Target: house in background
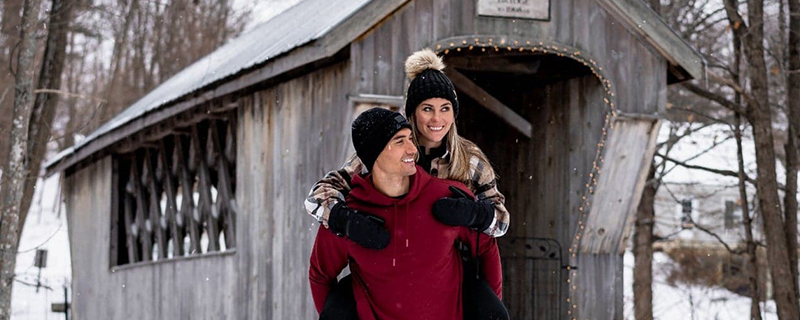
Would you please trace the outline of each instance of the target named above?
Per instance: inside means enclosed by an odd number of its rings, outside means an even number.
[[[494,162],[512,219],[511,231],[499,240],[504,270],[504,299],[514,319],[622,319],[622,253],[645,180],[665,104],[667,85],[704,76],[705,61],[640,0],[536,0],[515,2],[491,0],[306,0],[232,41],[175,75],[76,145],[64,151],[46,165],[49,173],[64,171],[73,270],[74,316],[78,319],[313,319],[316,315],[307,280],[308,261],[317,226],[301,208],[309,187],[327,171],[339,166],[347,156],[350,122],[356,111],[375,106],[400,108],[406,87],[403,62],[414,51],[428,47],[442,55],[461,98],[460,133],[477,143]]]
[[[739,189],[738,178],[696,169],[688,169],[668,161],[664,167],[664,176],[655,198],[655,214],[654,235],[663,239],[655,242],[655,249],[666,252],[677,263],[698,263],[703,265],[685,265],[674,270],[680,273],[684,269],[696,273],[698,282],[722,287],[745,296],[749,296],[745,270],[747,266],[743,255],[732,255],[721,242],[725,243],[733,250],[743,250],[746,245]],[[695,123],[690,124],[696,131],[676,143],[670,150],[669,157],[691,165],[720,170],[738,172],[737,146],[733,134],[728,125]],[[754,184],[746,184],[754,240],[760,243],[765,243],[761,216],[757,212],[756,190]],[[746,175],[756,177],[755,149],[749,129],[743,136],[743,154]],[[766,260],[766,253],[763,247],[758,250],[759,277],[766,297],[770,296],[769,265]],[[659,141],[666,141],[669,137],[669,127],[673,123],[666,123],[661,129]],[[778,161],[777,171],[778,181],[785,181],[785,170],[783,164]]]

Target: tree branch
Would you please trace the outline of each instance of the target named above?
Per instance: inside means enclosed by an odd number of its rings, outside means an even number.
[[[656,153],[656,156],[660,157],[665,160],[676,164],[677,165],[690,169],[693,169],[705,171],[725,176],[728,176],[738,178],[740,173],[734,171],[717,169],[694,165],[688,164],[682,161],[677,160],[661,154]],[[749,177],[750,176],[745,176],[746,180],[752,184],[756,184],[755,180]]]
[[[732,254],[739,255],[740,255],[746,252],[745,251],[741,249],[734,249],[729,246],[720,236],[708,229],[694,222],[694,221],[690,216],[690,220],[694,227],[698,229],[715,238],[719,243],[723,245],[728,252]]]
[[[723,3],[733,31],[743,37],[744,34],[749,32],[748,27],[744,20],[738,11],[738,0],[724,0]]]
[[[711,92],[696,85],[687,82],[683,82],[683,87],[699,96],[710,100],[715,102],[724,107],[734,112],[744,115],[746,108],[743,106],[727,99],[721,95]]]

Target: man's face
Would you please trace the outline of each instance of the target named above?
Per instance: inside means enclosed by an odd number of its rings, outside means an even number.
[[[417,149],[412,140],[411,129],[403,128],[393,136],[379,155],[374,164],[373,171],[380,171],[389,175],[410,176],[416,174],[415,160]]]

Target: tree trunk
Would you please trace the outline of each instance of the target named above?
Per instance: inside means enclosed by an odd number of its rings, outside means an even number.
[[[127,43],[129,30],[135,14],[138,9],[138,0],[132,0],[128,10],[121,30],[115,37],[115,42],[111,64],[112,64],[111,72],[108,84],[105,91],[104,97],[107,102],[106,106],[100,111],[100,116],[96,118],[96,122],[93,128],[96,129],[105,121],[111,118],[119,107],[116,102],[112,100],[112,96],[116,93],[117,79],[120,71],[123,53],[127,50]]]
[[[746,183],[743,154],[741,124],[741,116],[736,113],[735,120],[735,137],[737,145],[737,152],[739,183],[738,182],[740,203],[742,211],[743,223],[745,234],[746,251],[745,256],[747,264],[745,270],[748,280],[748,288],[751,295],[751,320],[762,320],[760,308],[761,294],[759,283],[759,271],[757,261],[757,247],[753,237],[752,228],[752,220],[749,212],[748,197],[746,189]]]
[[[796,178],[798,167],[798,143],[800,143],[800,75],[800,43],[800,0],[788,0],[789,10],[788,70],[787,74],[787,109],[789,110],[790,132],[790,137],[789,141],[793,143],[793,174],[787,174],[787,177],[794,177],[795,181],[791,185],[795,189],[790,193],[788,189],[786,195],[795,195],[797,191],[797,183]],[[790,265],[793,276],[793,284],[795,285],[796,303],[800,297],[800,287],[798,287],[798,253],[797,202],[796,197],[792,196],[794,203],[794,209],[790,211],[788,207],[785,211],[787,235]],[[787,180],[787,187],[791,186]]]
[[[798,292],[797,237],[797,212],[798,204],[796,195],[798,187],[797,183],[798,165],[796,140],[794,137],[794,129],[790,126],[788,130],[788,138],[785,146],[786,158],[786,188],[784,200],[784,224],[787,240],[787,249],[789,257],[789,267],[792,277],[790,281],[794,286],[795,301],[800,301],[797,296]]]
[[[0,89],[0,108],[0,114],[11,114],[14,94],[13,88],[15,79],[10,67],[14,58],[13,53],[18,53],[19,37],[20,33],[17,28],[20,24],[22,4],[22,0],[3,0],[2,3],[3,8],[0,23],[0,34],[2,34],[2,38],[0,38]],[[4,170],[7,163],[6,152],[9,147],[9,142],[7,138],[10,133],[9,129],[12,123],[10,117],[0,117],[0,150],[0,170]]]
[[[36,30],[40,4],[39,0],[26,0],[23,5],[23,14],[20,29],[20,39],[19,54],[16,65],[15,90],[12,118],[12,125],[9,136],[10,145],[8,149],[7,170],[3,174],[0,186],[2,200],[0,204],[2,217],[0,219],[0,320],[10,319],[11,314],[11,295],[14,278],[17,244],[18,240],[22,190],[24,186],[25,172],[25,155],[27,148],[27,129],[34,85],[34,71],[33,67],[36,50]]]
[[[58,95],[53,93],[38,93],[35,98],[28,131],[29,138],[26,163],[28,167],[22,198],[22,205],[20,213],[19,230],[23,229],[33,196],[35,185],[39,176],[41,165],[51,133],[51,129],[58,101]],[[52,0],[49,21],[48,32],[38,84],[38,89],[60,90],[62,74],[64,69],[67,41],[67,37],[73,9],[76,4],[72,1],[66,0]]]
[[[748,281],[748,287],[751,298],[751,320],[762,320],[760,302],[762,298],[759,281],[759,270],[757,262],[757,246],[753,237],[752,219],[750,215],[748,196],[746,188],[746,178],[743,154],[741,120],[742,114],[735,113],[735,121],[734,134],[737,145],[737,154],[738,174],[739,202],[741,209],[745,234],[745,242],[746,248],[745,256],[746,262],[745,271]],[[739,34],[734,33],[733,40],[734,51],[733,80],[737,85],[741,85],[742,47],[742,42]],[[740,93],[736,93],[734,101],[738,104],[742,104],[742,97]]]
[[[633,286],[634,294],[634,312],[636,320],[653,320],[653,309],[652,305],[653,299],[652,285],[653,237],[654,215],[654,204],[655,196],[658,186],[655,180],[655,164],[651,164],[646,184],[637,210],[634,240],[634,252],[635,260]]]
[[[786,281],[791,278],[791,271],[784,266],[789,266],[789,256],[787,246],[787,241],[777,189],[775,155],[772,131],[772,121],[768,90],[768,80],[764,55],[763,0],[748,0],[748,26],[744,25],[736,6],[737,0],[726,0],[725,5],[728,16],[734,26],[734,32],[740,33],[745,55],[750,66],[748,71],[753,99],[747,109],[747,117],[752,126],[754,136],[757,167],[757,196],[764,223],[763,227],[767,242],[767,253],[772,266],[771,273],[779,320],[800,319],[800,313],[794,292],[794,285]]]

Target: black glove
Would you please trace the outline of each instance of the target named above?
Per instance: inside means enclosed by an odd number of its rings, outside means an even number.
[[[389,234],[384,225],[384,220],[375,216],[361,213],[348,207],[344,202],[338,202],[331,210],[328,225],[330,230],[340,236],[346,236],[351,240],[366,248],[379,250],[385,248],[389,243]]]
[[[433,215],[439,221],[445,224],[453,226],[466,226],[482,232],[487,229],[493,220],[494,216],[494,205],[488,201],[476,201],[465,192],[451,185],[448,189],[455,194],[453,198],[446,197],[436,201],[433,207]]]

